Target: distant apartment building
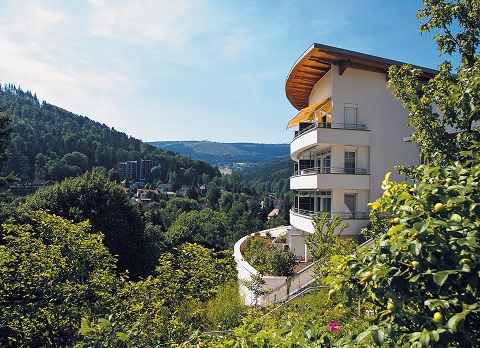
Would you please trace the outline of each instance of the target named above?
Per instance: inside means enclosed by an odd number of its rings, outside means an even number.
[[[127,180],[137,182],[144,182],[148,180],[151,173],[151,169],[155,166],[161,165],[156,161],[140,159],[131,161],[121,162],[116,165],[116,169],[120,175],[121,180]]]
[[[286,83],[286,97],[299,112],[288,122],[288,128],[295,127],[294,137],[291,143],[291,157],[294,162],[294,173],[290,180],[290,187],[295,193],[294,203],[290,212],[291,234],[314,233],[312,217],[327,213],[331,216],[339,215],[350,225],[343,234],[357,239],[360,229],[368,224],[369,209],[368,204],[382,195],[381,184],[387,171],[395,173],[394,165],[419,165],[419,150],[407,142],[413,130],[408,127],[408,113],[386,88],[388,68],[392,65],[401,66],[400,62],[318,44],[313,44],[298,60],[290,71]],[[435,74],[434,70],[422,68],[421,79],[426,81]],[[392,180],[405,180],[393,174]]]

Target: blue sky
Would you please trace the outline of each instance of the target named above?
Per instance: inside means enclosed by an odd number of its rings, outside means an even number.
[[[168,140],[204,140],[229,142],[290,143],[294,130],[286,130],[286,124],[297,113],[285,97],[285,80],[292,66],[302,53],[315,42],[435,69],[444,58],[440,57],[431,35],[420,35],[416,13],[422,6],[421,0],[263,0],[137,0],[51,0],[1,0],[0,5],[0,83],[10,82],[37,93],[38,98],[107,125],[143,141]]]

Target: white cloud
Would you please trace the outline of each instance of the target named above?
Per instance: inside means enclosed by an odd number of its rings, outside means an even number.
[[[95,6],[89,29],[92,34],[119,41],[148,46],[158,43],[173,47],[181,47],[203,32],[208,31],[209,24],[206,18],[201,17],[202,3],[197,1],[185,1],[181,0],[171,1],[164,1],[146,0],[141,2],[127,1],[92,0],[91,3]]]
[[[114,103],[113,99],[127,95],[137,80],[128,73],[126,62],[106,50],[102,50],[100,45],[85,36],[85,15],[68,8],[59,6],[53,8],[39,2],[28,2],[20,6],[10,3],[8,17],[0,15],[0,19],[8,30],[0,31],[0,46],[3,52],[9,52],[0,56],[0,78],[5,82],[11,82],[36,92],[40,98],[72,111],[90,116],[96,115],[99,109],[113,110],[108,104]]]

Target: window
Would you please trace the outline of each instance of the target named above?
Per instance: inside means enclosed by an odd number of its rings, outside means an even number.
[[[306,160],[300,159],[299,162],[299,170],[302,170],[312,168],[314,165],[314,161],[312,160]]]
[[[347,208],[347,210],[346,214],[344,214],[346,218],[353,218],[355,217],[356,207],[356,194],[354,194],[346,193],[344,197],[344,202]]]
[[[352,151],[345,151],[344,168],[346,174],[355,174],[356,160],[356,152]]]
[[[320,169],[320,173],[330,173],[331,171],[331,148],[327,148],[329,149],[322,150],[318,156],[317,159],[317,165]]]
[[[357,123],[357,110],[358,106],[355,104],[345,104],[344,111],[345,115],[344,118],[345,128],[355,128]]]
[[[331,211],[332,200],[331,197],[331,191],[320,191],[318,196],[317,197],[317,205],[318,211],[322,212],[323,213],[325,212],[330,213]]]
[[[313,197],[303,196],[299,196],[298,199],[298,209],[305,211],[314,211],[314,199]]]

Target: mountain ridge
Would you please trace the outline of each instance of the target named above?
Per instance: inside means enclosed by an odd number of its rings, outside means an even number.
[[[198,141],[192,140],[190,141],[153,141],[148,143],[164,150],[169,150],[191,158],[203,160],[213,165],[220,167],[227,167],[235,169],[242,169],[256,164],[268,162],[278,158],[281,158],[289,155],[290,148],[290,144],[272,144],[260,143],[238,142],[229,143],[201,140]]]

